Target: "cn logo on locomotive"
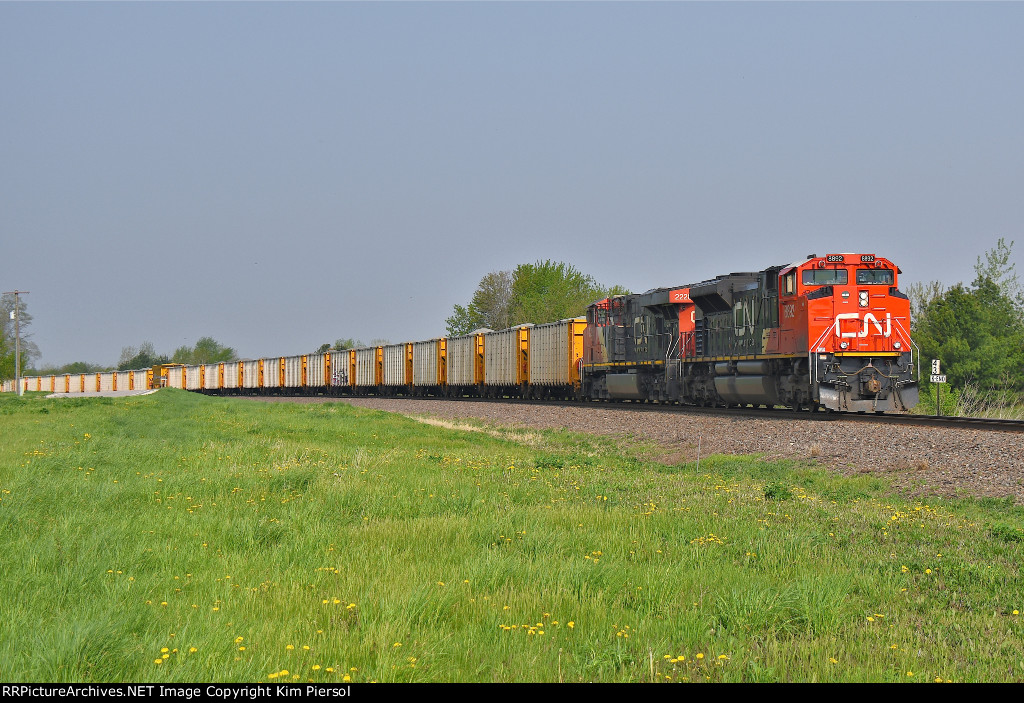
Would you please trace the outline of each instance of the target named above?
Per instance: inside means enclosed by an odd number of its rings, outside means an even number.
[[[886,338],[891,337],[891,313],[886,313],[884,329],[882,324],[870,311],[863,316],[863,326],[860,331],[844,332],[840,332],[840,324],[842,320],[861,320],[859,313],[844,313],[836,315],[834,326],[834,334],[842,338],[867,337],[869,333],[870,325],[874,326],[878,334]]]

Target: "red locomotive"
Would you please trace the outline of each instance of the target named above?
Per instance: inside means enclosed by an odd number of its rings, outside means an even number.
[[[910,336],[909,299],[897,289],[899,270],[890,260],[870,254],[832,254],[785,266],[772,267],[759,272],[734,273],[690,285],[649,291],[643,294],[616,296],[593,303],[588,310],[582,365],[582,394],[588,398],[644,400],[712,405],[782,405],[795,408],[885,412],[906,411],[918,402],[918,370]]]

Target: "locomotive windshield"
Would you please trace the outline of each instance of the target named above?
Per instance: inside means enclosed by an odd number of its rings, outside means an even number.
[[[889,269],[858,269],[856,277],[857,284],[865,284],[892,285],[894,280],[893,271]]]
[[[848,273],[846,269],[812,269],[810,270],[804,270],[802,274],[802,285],[807,286],[842,285],[848,283]]]

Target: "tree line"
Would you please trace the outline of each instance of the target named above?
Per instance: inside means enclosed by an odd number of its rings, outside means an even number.
[[[1024,389],[1024,294],[1011,258],[1014,242],[1000,238],[995,247],[976,259],[974,280],[968,285],[958,283],[949,287],[938,281],[911,285],[907,291],[911,301],[912,336],[921,349],[924,398],[930,391],[929,361],[939,359],[949,384],[955,389],[969,388],[1012,396],[1011,401],[1018,400]]]
[[[235,349],[220,343],[211,337],[201,337],[194,346],[184,345],[179,347],[170,355],[157,353],[153,342],[145,341],[138,346],[123,346],[118,363],[114,365],[104,365],[81,361],[76,361],[59,366],[49,365],[38,368],[31,368],[27,363],[23,363],[22,375],[55,375],[89,373],[147,368],[157,364],[176,363],[190,365],[234,361],[239,358]],[[0,377],[9,378],[14,377],[12,361],[10,368],[10,376],[0,373]],[[38,350],[34,356],[38,357]]]
[[[503,329],[526,323],[546,323],[583,315],[590,303],[609,296],[630,293],[624,287],[616,285],[608,286],[601,285],[591,276],[583,273],[570,264],[545,260],[530,264],[521,264],[512,270],[490,272],[481,279],[471,300],[465,305],[455,305],[451,316],[445,320],[448,336],[464,335],[478,328]]]

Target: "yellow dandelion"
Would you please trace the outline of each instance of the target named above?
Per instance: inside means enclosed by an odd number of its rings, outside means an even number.
[[[321,669],[321,666],[319,665],[313,665],[312,668],[313,671],[317,671]]]
[[[292,650],[294,649],[294,645],[293,645],[290,644],[286,645],[286,650]]]
[[[154,660],[154,664],[159,665],[160,665],[163,663],[163,659],[159,658],[158,658]]]
[[[696,659],[701,660],[704,658],[704,654],[703,653],[699,653],[697,654],[696,655]]]

